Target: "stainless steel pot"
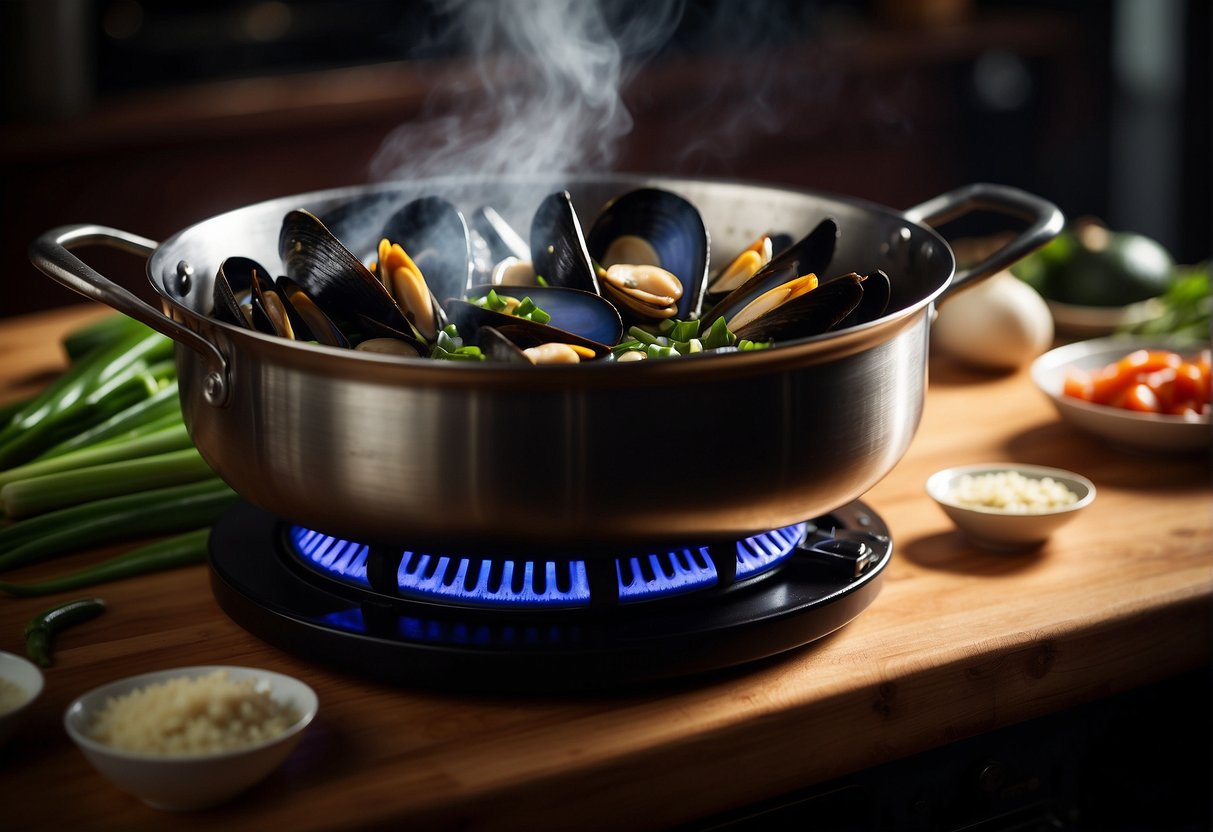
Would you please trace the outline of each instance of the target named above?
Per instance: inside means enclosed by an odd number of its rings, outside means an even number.
[[[588,547],[632,541],[685,541],[778,527],[829,511],[865,493],[902,458],[919,423],[926,385],[929,326],[937,303],[1010,264],[1058,233],[1064,220],[1053,204],[1015,189],[982,184],[961,188],[904,212],[824,194],[735,183],[670,178],[606,177],[558,183],[439,181],[352,188],[283,198],[234,210],[183,229],[161,244],[111,228],[81,224],[50,230],[30,246],[34,265],[57,281],[146,323],[176,341],[182,406],[193,441],[212,468],[248,501],[288,519],[364,541],[514,541]],[[799,237],[828,215],[841,226],[836,271],[884,270],[894,283],[888,314],[870,324],[757,352],[622,364],[526,367],[399,359],[292,342],[229,326],[208,317],[214,273],[225,256],[244,255],[275,265],[278,229],[287,210],[301,207],[323,216],[339,206],[355,204],[368,212],[367,230],[406,198],[442,192],[468,211],[482,204],[501,206],[517,228],[527,229],[534,204],[557,187],[568,187],[581,216],[591,218],[607,199],[644,184],[680,192],[703,212],[716,258],[731,256],[761,232],[778,229]],[[931,225],[974,211],[992,211],[1025,221],[1028,227],[982,263],[957,275],[952,250]],[[91,269],[68,250],[99,243],[147,257],[147,273],[163,307],[159,311]],[[371,251],[370,237],[349,229],[344,238],[355,251]]]

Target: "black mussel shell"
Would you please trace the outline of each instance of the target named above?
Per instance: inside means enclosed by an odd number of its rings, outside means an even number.
[[[862,277],[857,274],[849,274],[830,280],[814,289],[781,305],[735,331],[735,335],[740,339],[780,342],[822,334],[836,327],[861,303],[864,293]]]
[[[437,299],[461,296],[469,286],[472,272],[471,243],[467,225],[461,212],[447,200],[434,196],[416,199],[404,205],[390,216],[382,228],[380,237],[400,245],[419,268],[433,297]]]
[[[377,338],[388,338],[402,341],[408,344],[417,352],[420,357],[427,357],[431,351],[424,338],[410,325],[405,330],[395,328],[364,315],[357,315],[358,333],[353,340],[355,346],[365,341]]]
[[[891,297],[891,282],[887,274],[879,269],[863,277],[862,281],[863,295],[862,300],[850,314],[834,328],[841,329],[870,322],[884,315]]]
[[[520,299],[530,297],[533,302],[551,316],[551,326],[600,344],[614,344],[622,337],[623,325],[619,312],[614,304],[600,296],[576,289],[537,286],[521,287],[490,285],[472,287],[468,294],[468,298],[478,298],[488,294],[491,289],[499,294]]]
[[[285,307],[295,333],[295,339],[311,341],[328,346],[347,348],[351,346],[350,342],[339,328],[320,308],[299,284],[285,276],[280,276],[274,281],[279,295],[283,299]]]
[[[293,340],[312,340],[310,331],[297,332],[288,310],[273,281],[255,270],[251,274],[251,315],[253,327],[257,331]]]
[[[586,239],[588,251],[593,260],[605,267],[613,264],[607,258],[611,245],[621,237],[632,236],[645,240],[655,251],[658,262],[644,264],[658,266],[676,276],[683,285],[683,292],[677,303],[677,318],[686,319],[698,312],[708,272],[709,252],[709,235],[699,211],[688,201],[675,193],[655,188],[641,188],[623,194],[606,205],[591,227]]]
[[[782,232],[772,232],[767,235],[771,239],[772,253],[772,259],[778,257],[793,244],[794,240],[790,234]]]
[[[544,343],[554,342],[572,344],[588,348],[600,357],[610,352],[610,347],[605,343],[595,341],[562,329],[483,308],[467,301],[453,299],[446,302],[449,320],[456,325],[461,337],[479,342],[479,330],[484,327],[493,327],[522,349]]]
[[[362,315],[401,331],[407,331],[409,327],[403,313],[384,287],[361,261],[346,248],[317,217],[304,210],[292,210],[284,219],[279,238],[279,250],[287,277],[299,284],[325,313],[344,329]]]
[[[534,215],[531,228],[530,244],[531,258],[536,275],[542,277],[547,285],[577,289],[601,295],[601,288],[587,249],[583,233],[568,191],[562,191],[550,195],[541,202]]]
[[[481,326],[477,334],[477,344],[488,361],[503,363],[528,364],[532,363],[526,356],[521,348],[494,326]]]
[[[820,278],[832,259],[838,235],[838,224],[831,218],[824,219],[806,236],[777,255],[744,284],[723,298],[702,316],[703,327],[709,327],[717,318],[730,316],[764,293],[793,279],[812,273]]]
[[[245,257],[233,256],[225,259],[220,265],[217,271],[212,293],[213,301],[212,317],[223,322],[248,329],[255,327],[243,308],[243,304],[251,301],[252,285],[252,275],[256,273],[265,276],[269,274],[257,261]]]

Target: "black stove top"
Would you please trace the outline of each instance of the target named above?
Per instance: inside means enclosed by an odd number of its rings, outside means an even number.
[[[716,671],[765,658],[809,643],[843,626],[873,601],[893,546],[882,520],[858,501],[819,518],[738,539],[699,541],[687,546],[631,547],[612,557],[582,557],[558,548],[515,550],[499,547],[452,552],[361,544],[288,523],[247,504],[240,503],[216,523],[210,545],[213,591],[223,610],[250,632],[281,648],[363,675],[400,683],[479,692],[554,692],[607,689]]]

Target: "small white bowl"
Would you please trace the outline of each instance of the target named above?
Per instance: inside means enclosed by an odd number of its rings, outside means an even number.
[[[65,711],[64,725],[68,734],[99,773],[120,789],[137,797],[154,808],[175,811],[192,811],[218,805],[236,796],[266,777],[282,763],[296,746],[317,712],[318,700],[313,690],[301,681],[285,675],[259,669],[230,666],[193,666],[154,672],[126,678],[94,689],[74,700]],[[91,719],[106,703],[107,699],[121,696],[139,688],[181,677],[197,678],[218,670],[226,671],[230,679],[237,681],[252,678],[268,683],[274,701],[292,706],[300,717],[285,732],[265,742],[233,750],[193,755],[151,755],[120,750],[97,741],[89,733]]]
[[[1097,489],[1089,479],[1069,471],[1042,466],[1006,463],[987,463],[943,469],[929,477],[925,489],[961,531],[975,543],[985,548],[1001,551],[1015,551],[1037,547],[1094,500]],[[961,477],[1013,471],[1032,479],[1050,478],[1063,485],[1077,496],[1076,502],[1039,513],[1013,513],[993,508],[962,505],[955,500],[954,491]]]
[[[0,712],[0,747],[10,738],[25,717],[30,707],[42,692],[44,684],[43,674],[37,666],[23,657],[0,650],[0,679],[16,686],[24,695],[24,701],[14,708]]]
[[[1209,418],[1189,419],[1179,416],[1136,412],[1121,408],[1096,404],[1067,396],[1063,392],[1066,375],[1071,370],[1091,371],[1104,367],[1138,349],[1163,349],[1192,355],[1209,344],[1163,338],[1113,336],[1068,344],[1037,357],[1031,368],[1031,376],[1035,384],[1052,402],[1062,418],[1075,426],[1100,438],[1113,445],[1139,450],[1175,453],[1198,451],[1209,446],[1211,434]]]

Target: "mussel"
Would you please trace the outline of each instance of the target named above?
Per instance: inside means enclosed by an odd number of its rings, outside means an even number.
[[[282,275],[272,282],[267,269],[255,261],[244,257],[229,257],[220,264],[213,287],[214,315],[217,319],[243,327],[293,340],[311,341],[330,346],[348,347],[348,340],[299,285]]]
[[[284,219],[279,238],[279,250],[287,276],[301,286],[329,316],[347,333],[359,332],[360,315],[399,331],[413,333],[412,326],[384,286],[368,268],[338,240],[316,216],[304,210],[292,210]]]
[[[866,322],[882,315],[889,296],[889,280],[883,272],[877,271],[865,276],[850,272],[817,285],[815,279],[798,278],[790,283],[802,282],[802,286],[788,291],[786,299],[757,315],[743,318],[744,308],[729,324],[737,338],[755,341],[784,341],[812,336]]]
[[[529,248],[492,208],[478,208],[470,231],[457,207],[438,196],[415,199],[397,209],[380,229],[378,249],[367,266],[313,214],[298,209],[285,215],[278,243],[286,274],[272,281],[268,270],[249,258],[230,257],[221,264],[214,285],[214,317],[234,324],[298,340],[393,354],[546,363],[556,360],[628,359],[698,351],[748,349],[864,324],[883,315],[893,293],[890,279],[882,270],[821,280],[832,261],[839,232],[836,221],[827,217],[796,243],[783,234],[762,235],[715,275],[708,293],[709,236],[699,212],[682,196],[656,188],[639,188],[608,202],[585,236],[567,190],[545,197],[533,215]],[[474,262],[473,248],[495,263],[491,282],[472,284],[471,279],[488,271]],[[336,215],[347,226],[355,220],[349,211]],[[511,308],[525,297],[526,311]],[[533,305],[552,317],[547,323]],[[634,327],[624,341],[625,324]]]
[[[599,281],[587,250],[583,232],[569,193],[562,191],[550,195],[541,202],[532,219],[530,246],[533,272],[548,285],[577,289],[601,295]]]
[[[549,343],[567,344],[582,350],[584,358],[600,358],[609,354],[611,345],[619,340],[622,330],[618,315],[608,302],[589,293],[555,287],[532,287],[537,293],[547,307],[555,307],[557,298],[572,311],[573,315],[554,313],[552,320],[571,321],[567,325],[583,330],[579,332],[494,310],[471,301],[451,300],[446,305],[449,318],[464,338],[480,341],[480,330],[487,327],[495,330],[494,336],[500,334],[521,350]],[[589,337],[582,332],[587,332],[598,337]],[[581,316],[581,321],[569,319]]]
[[[602,267],[599,276],[604,295],[625,309],[631,318],[646,321],[673,317],[687,319],[698,313],[707,275],[710,245],[708,232],[697,209],[682,196],[658,188],[641,188],[624,194],[606,205],[592,225],[586,240],[590,257]]]
[[[729,318],[737,311],[768,291],[797,278],[812,274],[820,278],[828,267],[833,257],[838,233],[837,223],[831,217],[823,220],[808,234],[773,258],[761,268],[748,280],[713,305],[702,317],[705,326],[709,326],[719,317]]]
[[[471,288],[468,294],[468,300],[475,301],[493,292],[499,297],[512,298],[517,301],[527,298],[551,317],[550,326],[601,344],[614,344],[619,340],[623,332],[622,320],[616,308],[606,299],[585,291],[556,287],[533,286],[515,289],[500,286],[484,285]]]
[[[416,265],[432,295],[440,302],[448,298],[461,297],[471,285],[472,266],[470,236],[467,225],[460,211],[447,200],[434,196],[412,200],[393,213],[384,224],[380,237],[400,246]]]

